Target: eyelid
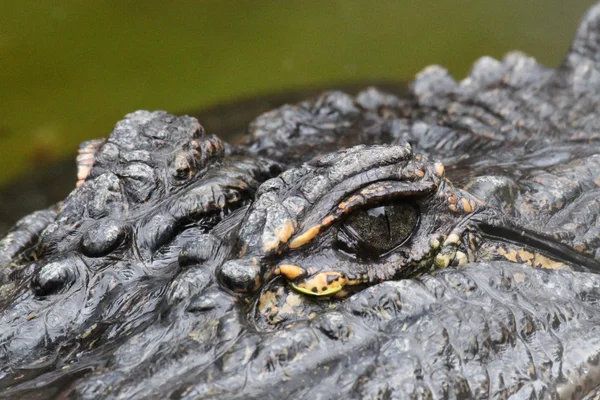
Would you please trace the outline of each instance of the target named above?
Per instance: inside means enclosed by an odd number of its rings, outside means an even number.
[[[354,194],[347,197],[330,213],[320,220],[312,221],[308,217],[303,225],[303,229],[296,235],[292,239],[289,244],[289,248],[293,249],[298,248],[308,243],[316,236],[334,223],[338,221],[357,208],[379,203],[383,201],[409,197],[422,196],[430,193],[437,187],[432,183],[426,182],[380,181],[367,185]]]

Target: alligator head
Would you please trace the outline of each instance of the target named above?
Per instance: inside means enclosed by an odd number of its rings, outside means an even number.
[[[600,234],[596,222],[600,212],[598,119],[600,76],[598,33],[600,6],[586,16],[565,63],[557,70],[546,69],[518,52],[498,61],[483,57],[464,81],[456,82],[441,67],[430,67],[419,75],[404,99],[369,89],[353,97],[337,91],[257,117],[242,145],[230,145],[205,133],[196,119],[141,111],[126,116],[107,140],[84,143],[80,156],[79,185],[62,204],[24,218],[0,243],[0,361],[0,386],[11,397],[24,397],[40,386],[89,398],[110,396],[261,397],[302,396],[308,382],[327,396],[386,396],[398,393],[421,395],[507,395],[517,393],[574,397],[588,393],[600,381],[597,360],[600,351],[598,292],[598,269]]]

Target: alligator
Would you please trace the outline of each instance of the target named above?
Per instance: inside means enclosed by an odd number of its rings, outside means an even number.
[[[0,242],[0,398],[177,398],[188,399],[223,398],[575,398],[598,397],[600,382],[600,187],[600,3],[586,13],[565,61],[556,69],[545,68],[522,53],[511,53],[502,60],[479,58],[466,78],[457,83],[442,67],[430,66],[418,75],[404,97],[369,88],[354,96],[334,91],[257,116],[240,143],[229,144],[206,132],[195,118],[148,111],[135,111],[117,124],[109,138],[85,142],[80,147],[77,187],[60,204],[22,218]]]

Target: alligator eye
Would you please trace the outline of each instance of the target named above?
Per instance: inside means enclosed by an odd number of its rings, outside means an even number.
[[[408,240],[415,228],[419,218],[418,208],[413,204],[404,202],[402,203],[394,203],[367,209],[361,209],[354,212],[342,223],[337,233],[337,249],[361,259],[372,259],[377,258],[396,248]]]

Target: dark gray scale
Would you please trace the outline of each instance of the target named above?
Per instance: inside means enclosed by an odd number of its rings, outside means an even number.
[[[123,222],[110,219],[104,219],[96,223],[83,234],[81,242],[82,249],[82,253],[90,257],[98,257],[103,256],[115,250],[124,240],[128,233],[129,227]]]
[[[53,208],[49,210],[37,211],[19,220],[4,238],[0,239],[0,266],[6,267],[11,261],[16,261],[20,254],[22,254],[29,248],[35,245],[42,232],[49,224],[53,222],[56,217],[56,212]]]
[[[37,296],[44,296],[66,292],[80,277],[81,262],[78,260],[76,255],[69,255],[69,256],[57,259],[44,263],[39,263],[37,272],[33,277],[31,284],[32,289]]]

